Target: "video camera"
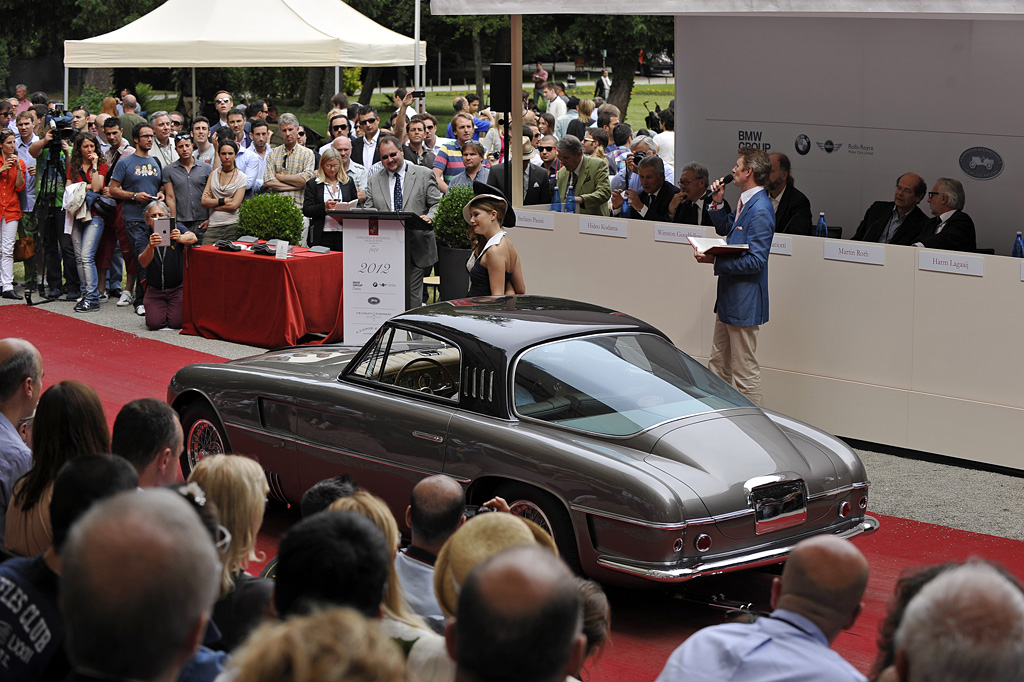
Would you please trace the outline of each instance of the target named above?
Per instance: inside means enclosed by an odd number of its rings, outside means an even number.
[[[53,108],[46,116],[45,120],[46,126],[55,131],[54,139],[48,144],[53,146],[55,150],[59,151],[62,146],[61,142],[66,141],[70,144],[77,133],[73,125],[73,116],[65,110],[63,102],[55,102]]]

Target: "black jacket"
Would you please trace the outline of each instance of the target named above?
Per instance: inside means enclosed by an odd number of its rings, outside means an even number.
[[[788,186],[783,193],[776,212],[776,234],[794,234],[809,235],[813,234],[813,229],[810,204],[808,198],[794,186]]]
[[[307,246],[315,246],[321,243],[326,214],[326,208],[324,200],[324,184],[314,176],[305,184],[304,197],[302,211],[303,215],[311,219],[307,237]],[[340,195],[339,200],[350,202],[357,197],[357,190],[353,179],[349,177],[348,182],[340,186]]]
[[[879,201],[872,204],[866,212],[852,240],[870,242],[878,242],[889,221],[896,203]],[[919,207],[915,206],[906,216],[889,243],[901,245],[912,245],[930,220]]]

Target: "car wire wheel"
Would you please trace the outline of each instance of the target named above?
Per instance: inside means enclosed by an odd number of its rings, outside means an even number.
[[[508,502],[511,513],[535,523],[553,538],[563,560],[577,573],[581,572],[577,541],[569,515],[563,503],[550,494],[527,484],[516,482],[507,482],[497,488],[496,494]]]
[[[204,403],[198,403],[191,406],[183,414],[181,420],[185,436],[184,448],[180,459],[180,463],[183,476],[187,478],[193,469],[205,458],[229,452],[226,439],[220,425],[217,417],[210,406]]]
[[[547,516],[539,506],[528,500],[522,499],[509,502],[510,512],[514,515],[526,519],[535,523],[542,528],[545,532],[553,537],[554,533],[551,523]]]

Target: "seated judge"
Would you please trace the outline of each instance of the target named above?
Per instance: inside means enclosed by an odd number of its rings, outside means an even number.
[[[669,206],[674,196],[679,193],[679,188],[665,180],[664,161],[658,156],[645,156],[637,166],[637,173],[641,186],[641,192],[629,187],[624,190],[616,189],[611,196],[612,215],[621,215],[623,203],[628,201],[630,208],[630,217],[656,221],[666,221],[670,219]]]
[[[342,166],[341,154],[334,147],[328,147],[320,157],[320,163],[316,173],[305,185],[302,213],[311,220],[306,244],[311,247],[321,245],[329,248],[333,251],[343,251],[343,227],[335,216],[327,215],[326,211],[335,209],[340,203],[349,202],[357,198],[357,190],[353,178],[349,177]]]
[[[935,184],[932,191],[927,194],[931,212],[935,216],[924,228],[913,245],[926,248],[972,252],[976,251],[976,240],[975,227],[971,218],[962,210],[965,204],[965,193],[962,184],[957,180],[949,178],[940,178]]]
[[[684,166],[679,181],[680,192],[673,196],[669,206],[669,215],[671,220],[676,223],[703,226],[715,226],[708,212],[709,197],[705,198],[710,181],[708,169],[695,161]],[[723,211],[731,212],[728,202],[723,199]]]
[[[852,239],[858,241],[905,245],[911,245],[922,231],[929,219],[917,205],[924,198],[927,188],[925,181],[918,175],[906,172],[897,179],[893,202],[878,201],[873,203],[866,212]]]
[[[776,225],[775,233],[811,235],[813,231],[810,203],[807,197],[795,187],[794,179],[791,174],[791,165],[787,155],[779,153],[769,154],[772,164],[772,171],[766,186],[775,211]]]
[[[536,205],[549,205],[551,201],[551,187],[547,173],[540,167],[530,162],[536,152],[528,136],[522,136],[522,144],[521,163],[523,178],[523,206]],[[498,189],[503,196],[509,196],[510,188],[506,186],[505,167],[503,162],[492,167],[486,181],[487,184]],[[513,169],[518,167],[514,164]]]

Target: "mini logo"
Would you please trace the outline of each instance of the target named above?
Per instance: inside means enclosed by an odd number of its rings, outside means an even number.
[[[817,142],[818,147],[827,153],[831,153],[834,151],[839,151],[842,147],[844,143],[835,143],[831,140],[827,140],[823,143],[821,142]]]
[[[373,282],[373,287],[378,287],[378,283],[377,282]]]
[[[799,134],[795,140],[795,148],[799,155],[804,155],[808,154],[811,148],[811,140],[806,134]]]
[[[369,297],[367,300],[368,303],[372,305],[377,305],[382,301],[377,297]]]
[[[984,147],[974,147],[968,149],[961,154],[959,160],[960,169],[967,175],[973,178],[983,180],[991,179],[999,175],[1003,169],[1003,161],[1000,155],[992,149]]]

